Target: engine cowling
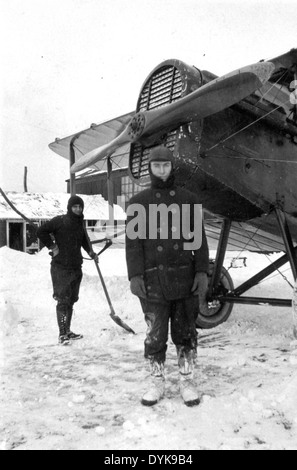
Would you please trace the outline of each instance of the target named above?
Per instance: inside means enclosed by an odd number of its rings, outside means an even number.
[[[151,72],[142,85],[137,103],[136,112],[157,109],[174,102],[192,92],[203,85],[204,81],[202,71],[179,60],[172,59],[161,63]],[[177,167],[178,165],[179,145],[186,128],[187,134],[192,134],[192,138],[197,138],[197,125],[200,126],[196,121],[194,127],[189,125],[169,130],[164,133],[164,130],[148,138],[145,142],[132,144],[130,149],[129,168],[130,175],[137,184],[146,185],[148,178],[148,160],[150,153],[150,148],[162,144],[169,148],[173,153],[177,160]]]

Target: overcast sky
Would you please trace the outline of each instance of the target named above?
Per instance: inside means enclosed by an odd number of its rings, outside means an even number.
[[[63,137],[89,127],[91,123],[98,123],[134,110],[142,83],[153,68],[166,59],[175,58],[220,75],[245,65],[277,56],[297,46],[296,0],[237,0],[233,2],[208,0],[0,0],[1,57],[1,95],[0,136],[1,140],[0,185],[5,190],[23,191],[24,166],[28,166],[28,190],[33,192],[66,191],[65,181],[69,175],[68,161],[49,150],[47,145],[57,137]]]

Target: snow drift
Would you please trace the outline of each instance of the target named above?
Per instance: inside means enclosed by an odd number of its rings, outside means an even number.
[[[73,326],[74,331],[84,334],[84,339],[67,348],[56,345],[58,336],[49,270],[50,259],[46,249],[35,255],[29,255],[2,247],[0,251],[1,272],[0,279],[0,360],[1,382],[0,409],[0,448],[4,450],[101,449],[106,450],[173,449],[177,450],[226,449],[297,449],[297,360],[296,345],[292,336],[292,316],[289,308],[236,306],[228,322],[213,330],[199,331],[197,381],[202,398],[201,406],[191,409],[185,407],[179,395],[177,361],[173,345],[169,341],[166,397],[155,408],[145,408],[139,403],[148,371],[142,355],[146,328],[138,299],[131,295],[127,279],[124,249],[109,249],[100,258],[100,264],[116,313],[137,332],[135,336],[124,331],[110,319],[108,306],[92,261],[84,261],[84,277],[79,301],[76,305]],[[255,295],[292,296],[292,289],[279,275],[253,289]],[[229,271],[237,284],[269,262],[265,256],[247,253],[247,267]],[[227,257],[226,268],[231,264]]]

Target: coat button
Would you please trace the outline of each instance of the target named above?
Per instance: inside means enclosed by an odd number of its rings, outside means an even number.
[[[162,264],[158,266],[160,268],[158,269],[162,271],[164,268],[164,266]]]
[[[179,248],[178,244],[176,244],[173,246],[174,250],[178,250]]]
[[[162,246],[158,246],[157,249],[160,253],[161,252],[163,251],[163,247]]]
[[[175,196],[176,192],[173,190],[170,191],[170,196],[173,196],[171,197]]]
[[[159,198],[161,197],[161,195],[158,191],[158,193],[156,193],[156,197]]]

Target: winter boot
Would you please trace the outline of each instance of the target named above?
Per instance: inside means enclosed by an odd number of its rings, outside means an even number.
[[[69,340],[78,340],[83,338],[83,335],[74,333],[70,330],[73,313],[73,309],[72,305],[67,307],[66,329],[66,333],[68,337]]]
[[[152,360],[150,364],[151,373],[150,378],[150,382],[147,390],[143,396],[141,402],[145,406],[152,406],[156,404],[163,398],[165,391],[164,363],[160,363]]]
[[[59,338],[59,344],[65,346],[70,345],[70,341],[67,335],[60,335]]]
[[[190,407],[194,406],[199,405],[200,401],[198,393],[196,384],[194,378],[194,372],[196,355],[196,351],[192,350],[185,351],[183,348],[178,348],[178,362],[179,366],[180,386],[180,392],[185,404]]]
[[[58,302],[56,309],[58,326],[59,328],[59,344],[64,345],[68,345],[69,343],[69,339],[67,333],[66,323],[67,317],[67,309],[66,305]]]

